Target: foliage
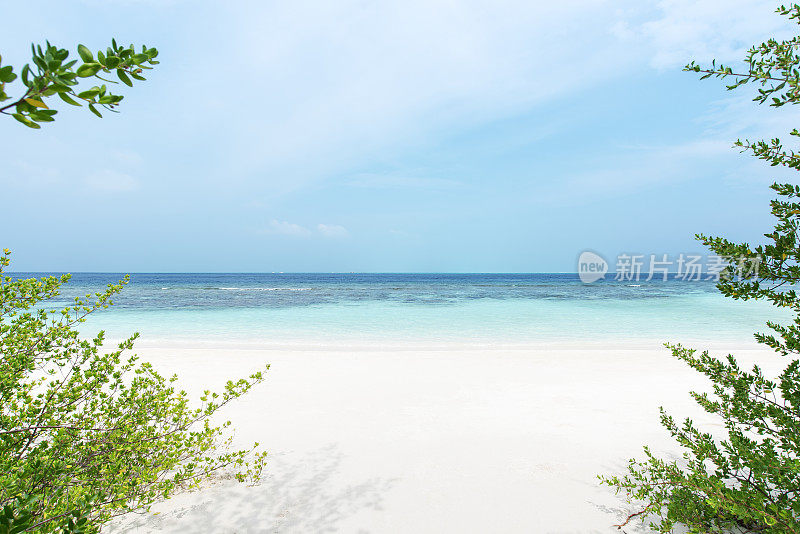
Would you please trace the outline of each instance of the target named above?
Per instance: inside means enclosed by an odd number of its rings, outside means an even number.
[[[9,95],[7,86],[19,78],[11,65],[3,65],[0,57],[0,113],[13,116],[16,120],[29,127],[39,129],[42,122],[52,122],[58,110],[51,109],[45,101],[49,98],[57,95],[65,103],[80,107],[82,102],[86,103],[90,111],[100,118],[99,106],[113,112],[124,97],[110,92],[106,84],[78,89],[79,78],[95,78],[108,83],[119,83],[102,77],[99,73],[108,74],[115,73],[119,80],[130,87],[134,80],[146,80],[142,74],[144,69],[151,69],[150,65],[158,64],[156,49],[143,46],[139,53],[132,44],[128,48],[120,46],[112,39],[111,46],[94,54],[85,45],[78,45],[79,65],[77,59],[68,61],[69,51],[46,43],[45,47],[31,45],[33,67],[26,63],[20,71],[19,77],[25,89],[22,95],[15,100]],[[13,102],[4,104],[8,99]]]
[[[263,380],[261,371],[236,382],[229,381],[220,394],[206,391],[194,406],[185,392],[176,389],[176,375],[165,379],[151,366],[130,353],[136,334],[106,352],[103,331],[92,339],[83,339],[77,328],[90,314],[112,305],[112,299],[128,280],[110,286],[103,292],[76,299],[73,304],[59,311],[46,308],[47,301],[58,295],[60,286],[69,281],[69,275],[22,280],[14,279],[5,272],[10,260],[7,249],[0,257],[0,508],[7,507],[6,514],[14,525],[24,525],[23,532],[98,531],[100,525],[116,515],[143,508],[183,487],[192,486],[222,469],[234,470],[239,481],[258,477],[265,461],[265,453],[228,449],[232,436],[225,437],[229,422],[216,426],[210,421],[218,410]],[[0,519],[0,532],[17,532]]]
[[[51,522],[47,525],[36,525],[37,521],[35,513],[39,498],[35,497],[29,498],[19,497],[6,504],[0,512],[0,534],[17,534],[31,531],[39,527],[58,534],[86,534],[92,530],[85,513],[85,510],[77,509],[71,513]]]
[[[800,300],[795,288],[800,279],[800,252],[798,238],[800,186],[775,183],[772,187],[779,197],[771,202],[771,211],[777,221],[765,244],[754,247],[722,238],[702,235],[696,236],[715,253],[726,258],[730,263],[718,286],[724,296],[741,300],[764,299],[795,314],[792,324],[767,323],[774,333],[755,335],[756,340],[790,359],[781,373],[771,380],[757,365],[748,371],[740,368],[732,354],[723,359],[677,345],[668,345],[673,354],[712,382],[713,393],[690,394],[705,411],[722,419],[725,432],[703,432],[688,418],[680,424],[662,409],[661,422],[685,451],[680,461],[662,459],[646,447],[644,461],[631,460],[627,475],[604,478],[604,482],[643,506],[620,526],[639,516],[659,532],[670,532],[677,525],[684,525],[692,532],[737,532],[800,533],[800,338]],[[800,36],[786,41],[770,40],[749,50],[746,73],[713,63],[709,69],[690,63],[686,70],[734,80],[729,91],[750,83],[760,84],[754,101],[779,107],[800,102],[800,59],[796,51],[800,43]],[[795,151],[785,149],[779,139],[768,141],[737,141],[735,146],[774,165],[798,170],[800,158]],[[800,6],[796,4],[776,10],[794,22],[800,22]],[[790,135],[800,136],[796,129]]]

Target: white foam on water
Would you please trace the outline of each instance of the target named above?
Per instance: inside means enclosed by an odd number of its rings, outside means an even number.
[[[219,287],[215,289],[221,290],[232,291],[306,291],[313,290],[313,288],[288,288],[284,287],[262,288],[254,287],[250,288],[230,287]]]

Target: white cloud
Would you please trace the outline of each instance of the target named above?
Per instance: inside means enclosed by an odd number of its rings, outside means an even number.
[[[354,187],[371,188],[407,188],[430,189],[447,189],[462,186],[461,182],[455,180],[440,178],[424,177],[392,174],[374,174],[367,173],[354,176],[347,184]]]
[[[658,69],[679,68],[693,59],[701,63],[709,62],[714,59],[726,62],[734,62],[742,60],[747,49],[773,36],[789,36],[796,26],[774,12],[778,4],[772,0],[660,0],[652,10],[649,3],[628,4],[627,8],[620,10],[621,18],[612,28],[615,34],[649,57],[649,63]]]
[[[33,164],[25,160],[18,160],[13,162],[9,165],[15,172],[6,172],[0,173],[0,184],[15,185],[24,185],[28,187],[39,188],[44,188],[51,187],[64,181],[62,171],[58,167]]]
[[[114,159],[117,162],[122,165],[135,166],[141,165],[144,161],[141,155],[137,151],[120,149],[118,150],[114,150],[111,154]]]
[[[198,137],[226,131],[215,152],[224,155],[219,163],[226,175],[251,176],[274,197],[305,187],[308,183],[338,175],[388,153],[390,157],[408,147],[424,146],[451,133],[528,111],[550,101],[584,91],[612,79],[622,79],[641,67],[678,68],[691,58],[737,60],[749,45],[775,33],[787,23],[774,13],[774,2],[765,0],[663,0],[655,3],[638,0],[566,0],[559,2],[504,0],[489,4],[476,0],[413,0],[366,3],[360,0],[331,2],[300,0],[289,3],[240,3],[241,8],[215,12],[220,29],[207,34],[208,47],[221,58],[216,77],[199,79],[205,66],[187,64],[172,85],[182,109],[204,108],[203,118],[186,117]],[[356,177],[350,185],[369,187],[447,187],[443,180],[410,176]],[[230,113],[228,81],[246,71],[252,100],[258,102],[258,113]]]
[[[347,237],[349,234],[346,228],[342,226],[338,225],[329,225],[320,223],[317,227],[318,232],[324,237],[335,238],[340,238]]]
[[[716,139],[699,139],[697,140],[678,144],[668,145],[637,145],[619,146],[620,153],[625,150],[634,151],[640,151],[643,153],[648,153],[652,156],[661,157],[666,161],[690,157],[709,157],[724,154],[734,154],[732,149],[733,143]]]
[[[169,110],[173,126],[152,132],[157,151],[175,143],[171,161],[193,160],[186,165],[203,169],[198,177],[222,189],[234,185],[274,207],[280,194],[305,187],[308,182],[340,175],[360,187],[393,187],[443,188],[452,186],[445,177],[403,175],[351,177],[351,169],[369,169],[372,162],[400,160],[404,150],[435,145],[436,141],[491,121],[528,112],[550,102],[589,90],[608,80],[623,81],[636,69],[648,75],[648,66],[678,68],[690,58],[738,60],[746,48],[790,25],[773,13],[776,2],[769,0],[565,0],[558,2],[503,0],[489,3],[478,0],[388,0],[384,2],[300,0],[282,3],[233,0],[225,9],[212,2],[197,2],[190,11],[153,7],[171,34],[162,47],[162,64],[152,73],[152,80],[125,100],[126,123],[141,114],[154,121]],[[247,98],[231,100],[231,83],[247,72]],[[204,53],[198,53],[191,37],[200,30],[204,36]],[[128,164],[138,165],[137,155],[116,155]],[[122,168],[145,179],[153,174]],[[111,157],[102,167],[115,168]],[[208,76],[208,65],[214,65],[214,76]]]
[[[114,193],[115,192],[129,192],[139,188],[139,181],[131,175],[111,169],[102,169],[91,174],[85,177],[84,184],[91,189],[98,191]]]
[[[751,157],[737,154],[731,142],[714,139],[706,140],[702,139],[682,143],[647,146],[643,145],[619,147],[612,161],[601,162],[595,169],[565,175],[556,183],[543,184],[534,189],[531,199],[534,204],[573,206],[631,194],[668,183],[691,191],[693,186],[691,182],[722,177],[726,184],[759,190],[776,178],[771,168]],[[736,162],[740,158],[732,171],[731,162]]]
[[[788,142],[788,133],[797,126],[797,120],[795,114],[787,112],[787,107],[777,108],[764,104],[758,105],[752,101],[757,86],[752,85],[742,87],[729,97],[714,102],[710,110],[697,119],[705,128],[704,135],[717,137],[722,136],[731,140],[731,144],[737,138],[744,137],[754,140],[763,138],[770,139],[776,137],[781,137]]]
[[[265,228],[260,229],[258,233],[269,235],[279,235],[297,237],[304,237],[319,236],[327,238],[341,238],[346,237],[350,234],[344,226],[319,223],[313,231],[305,226],[291,222],[272,219]]]
[[[271,235],[282,235],[304,237],[311,235],[311,231],[300,225],[290,222],[273,219],[269,223],[266,228],[261,229],[261,233]]]
[[[174,98],[185,110],[197,105],[206,111],[202,121],[192,122],[198,136],[220,131],[227,132],[218,151],[225,154],[225,172],[234,175],[254,175],[275,194],[303,187],[305,183],[338,173],[384,150],[424,143],[449,131],[512,115],[554,97],[585,88],[616,74],[606,66],[624,57],[624,46],[608,30],[614,18],[610,0],[567,0],[555,3],[507,0],[491,4],[479,1],[419,0],[367,3],[361,1],[325,2],[301,0],[290,3],[259,3],[217,15],[235,19],[219,21],[220,28],[236,28],[235,35],[208,34],[208,47],[226,60],[219,62],[217,75],[197,81],[204,67],[188,65],[174,85]],[[259,104],[258,113],[230,113],[228,81],[247,71],[249,92]],[[209,57],[199,56],[205,64]]]

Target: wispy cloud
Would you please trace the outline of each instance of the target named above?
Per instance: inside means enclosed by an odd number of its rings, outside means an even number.
[[[535,189],[532,199],[534,203],[566,206],[583,204],[628,195],[635,195],[643,190],[668,184],[675,186],[679,184],[689,190],[696,186],[690,184],[712,177],[721,177],[727,185],[761,187],[773,179],[767,168],[752,158],[741,157],[733,168],[726,163],[737,158],[736,151],[731,148],[732,143],[718,140],[697,140],[683,143],[646,146],[642,145],[619,147],[613,161],[598,164],[594,169],[564,175],[558,184],[545,184]]]
[[[192,135],[205,136],[217,131],[230,132],[219,143],[220,167],[237,176],[250,176],[274,195],[302,189],[311,182],[336,179],[376,155],[392,154],[462,130],[518,114],[649,66],[674,70],[691,58],[737,60],[749,45],[785,26],[770,0],[665,0],[658,2],[591,0],[569,0],[553,3],[506,0],[491,7],[480,1],[414,0],[372,3],[349,1],[329,3],[299,0],[290,4],[260,3],[218,14],[221,27],[237,27],[236,35],[209,35],[216,53],[226,58],[219,76],[199,83],[190,75],[174,82],[174,98],[188,108],[199,106],[207,110]],[[251,87],[267,88],[258,114],[231,114],[222,96],[229,90],[224,81],[245,71]],[[449,178],[408,175],[364,175],[341,180],[351,186],[381,188],[443,188],[453,186]],[[257,50],[258,54],[240,54],[240,50]]]
[[[328,224],[323,224],[321,223],[317,225],[317,229],[320,234],[325,237],[334,238],[343,238],[349,236],[347,229],[342,226],[338,225]]]
[[[635,45],[640,52],[648,55],[650,64],[659,69],[669,69],[683,66],[691,59],[703,62],[715,59],[728,62],[741,60],[749,47],[772,36],[791,35],[787,20],[773,13],[778,3],[770,0],[662,0],[653,5],[645,1],[628,5],[620,10],[621,17],[613,27],[614,34],[625,41]]]
[[[312,232],[308,229],[300,225],[286,221],[281,221],[276,219],[272,219],[265,228],[261,229],[260,233],[270,235],[282,235],[304,237],[311,235]]]
[[[347,237],[349,233],[346,228],[340,225],[320,223],[312,230],[300,224],[274,219],[272,219],[265,227],[260,229],[259,233],[267,235],[279,235],[297,237],[304,237],[320,236],[326,238],[342,238]]]
[[[17,160],[10,163],[9,168],[6,172],[0,173],[0,184],[13,185],[18,186],[22,185],[33,188],[50,187],[63,181],[63,174],[59,167],[34,164],[24,160]]]
[[[442,178],[424,177],[393,174],[374,174],[366,173],[357,175],[347,182],[349,186],[365,188],[374,188],[378,189],[389,188],[443,189],[447,189],[464,185],[456,180]]]
[[[698,121],[705,129],[704,136],[717,137],[723,136],[732,141],[740,137],[753,139],[782,137],[787,136],[789,132],[797,126],[796,116],[792,113],[786,113],[785,109],[774,108],[766,104],[758,105],[752,101],[753,94],[745,90],[714,102],[708,112],[699,117]]]
[[[140,153],[132,150],[119,149],[112,151],[111,155],[120,165],[137,166],[142,164],[144,160]]]
[[[138,189],[140,185],[138,180],[131,175],[111,169],[103,169],[92,173],[84,178],[84,184],[91,189],[97,191],[111,193],[129,192]]]
[[[505,1],[498,7],[475,1],[453,3],[445,0],[366,3],[355,1],[327,3],[302,0],[291,4],[261,3],[215,16],[232,17],[219,25],[238,28],[236,34],[214,42],[215,52],[225,57],[223,72],[199,85],[190,75],[174,84],[175,99],[195,99],[207,112],[195,135],[206,135],[206,131],[228,131],[219,149],[227,155],[224,163],[233,174],[253,173],[276,191],[299,189],[309,182],[339,173],[368,156],[423,142],[450,130],[501,118],[613,76],[604,66],[622,56],[624,46],[607,34],[614,17],[604,0],[552,2]],[[224,99],[217,110],[213,103],[229,90],[224,80],[248,71],[248,86],[265,89],[259,114],[231,114]],[[255,50],[258,54],[240,54],[241,50]]]

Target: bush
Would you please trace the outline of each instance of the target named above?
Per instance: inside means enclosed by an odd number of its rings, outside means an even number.
[[[779,196],[770,205],[777,222],[773,231],[765,235],[768,244],[755,247],[705,235],[696,236],[715,253],[731,263],[717,286],[724,296],[736,299],[764,299],[795,314],[795,320],[787,326],[768,321],[773,334],[756,334],[756,340],[791,360],[777,377],[767,378],[757,365],[748,371],[740,368],[732,354],[722,359],[678,345],[668,345],[673,355],[711,380],[713,392],[690,394],[705,411],[722,419],[725,435],[716,437],[697,428],[689,418],[679,423],[662,409],[661,422],[684,451],[681,461],[665,460],[645,448],[645,460],[631,460],[626,475],[601,479],[641,507],[619,527],[638,517],[660,532],[670,532],[677,525],[687,526],[692,533],[733,532],[800,533],[800,338],[800,301],[794,288],[800,279],[800,254],[797,231],[800,226],[800,186],[775,183],[772,187]],[[729,91],[750,83],[760,84],[754,101],[779,107],[800,102],[800,59],[797,54],[800,36],[787,41],[770,40],[748,51],[746,73],[715,63],[709,69],[690,63],[685,69],[708,76],[733,78]],[[778,138],[770,141],[736,141],[736,146],[773,165],[796,170],[800,167],[800,155],[785,149]],[[794,21],[800,20],[800,6],[779,7],[778,12]],[[800,136],[796,129],[790,135]]]
[[[6,274],[11,255],[6,249],[0,257],[0,508],[6,507],[5,516],[25,528],[11,532],[54,532],[64,528],[78,528],[85,532],[96,532],[102,524],[118,514],[145,509],[158,499],[166,498],[180,488],[194,485],[222,469],[234,469],[239,480],[258,478],[265,461],[265,453],[248,450],[228,451],[231,437],[226,437],[229,422],[216,426],[210,422],[218,410],[263,380],[261,371],[236,382],[229,381],[221,393],[206,392],[193,407],[186,393],[176,389],[177,377],[165,378],[131,352],[136,334],[107,352],[102,331],[93,339],[83,339],[76,328],[87,316],[111,305],[113,296],[121,291],[126,281],[108,286],[106,291],[75,300],[74,304],[59,311],[46,309],[47,300],[57,295],[61,285],[68,282],[69,276],[16,280]]]

